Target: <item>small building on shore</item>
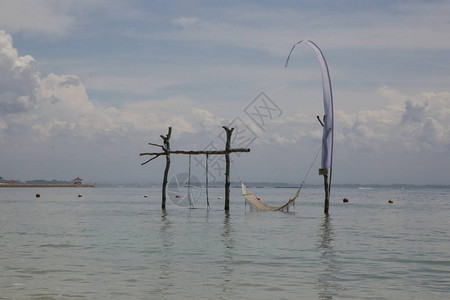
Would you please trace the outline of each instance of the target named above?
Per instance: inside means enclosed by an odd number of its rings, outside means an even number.
[[[16,180],[7,180],[5,183],[10,185],[15,184],[22,184],[23,182]]]

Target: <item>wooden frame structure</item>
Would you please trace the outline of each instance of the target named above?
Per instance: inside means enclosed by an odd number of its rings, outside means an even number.
[[[159,136],[163,139],[163,145],[152,143],[147,143],[150,145],[162,148],[162,152],[140,153],[140,156],[154,156],[140,165],[144,165],[156,158],[162,155],[166,156],[166,164],[164,174],[162,189],[162,202],[161,207],[164,211],[166,208],[166,193],[168,176],[170,165],[170,154],[199,155],[225,155],[226,166],[225,177],[225,202],[224,211],[230,211],[230,184],[231,186],[230,177],[230,153],[246,152],[250,152],[250,148],[231,148],[231,138],[234,128],[229,128],[226,126],[221,126],[226,132],[227,139],[226,142],[225,150],[208,151],[204,150],[193,150],[189,151],[179,150],[170,150],[170,139],[172,131],[172,127],[168,127],[168,134]]]

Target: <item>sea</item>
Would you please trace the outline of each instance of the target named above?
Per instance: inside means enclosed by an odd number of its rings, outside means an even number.
[[[265,212],[249,210],[238,186],[232,187],[230,211],[224,212],[224,188],[218,187],[208,189],[209,210],[207,208],[206,189],[199,187],[186,199],[186,186],[169,195],[166,211],[161,210],[161,186],[147,187],[43,188],[0,188],[0,299],[268,299],[450,299],[450,187],[378,186],[332,186],[329,216],[323,214],[324,191],[321,186],[304,186],[294,208],[287,212]],[[248,185],[263,202],[274,205],[282,205],[296,189]]]

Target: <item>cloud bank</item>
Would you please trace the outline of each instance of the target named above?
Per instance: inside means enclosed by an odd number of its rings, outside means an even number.
[[[4,31],[0,31],[0,139],[3,157],[17,164],[15,170],[21,170],[19,161],[43,160],[50,148],[60,150],[54,159],[63,161],[69,158],[64,155],[79,155],[75,149],[82,148],[84,152],[93,153],[104,150],[106,154],[113,148],[114,156],[121,153],[117,148],[138,141],[144,147],[149,136],[156,138],[170,126],[177,127],[174,138],[187,133],[197,132],[192,123],[186,120],[186,112],[190,113],[195,107],[195,102],[183,96],[169,99],[131,102],[119,107],[108,107],[90,100],[85,87],[78,76],[71,74],[62,75],[52,74],[44,75],[40,73],[32,56],[19,56],[13,45],[12,37]],[[29,176],[51,176],[51,172],[44,161],[39,171],[35,171],[28,175],[12,171],[9,176],[17,176],[29,178]],[[97,168],[101,169],[105,161],[99,161]],[[54,171],[56,176],[69,170]],[[133,156],[137,157],[139,149],[135,149]],[[2,168],[2,172],[6,172],[6,168]],[[109,155],[108,159],[115,159]]]
[[[221,128],[239,116],[258,136],[250,146],[253,151],[238,163],[243,166],[240,173],[251,181],[297,181],[320,144],[321,128],[315,120],[315,114],[321,114],[320,87],[312,84],[321,82],[313,56],[302,57],[288,70],[275,66],[299,37],[314,37],[331,58],[332,78],[338,78],[334,87],[336,116],[335,155],[335,178],[337,182],[416,183],[447,183],[445,170],[450,167],[447,157],[450,151],[450,98],[442,68],[425,74],[409,67],[408,60],[398,61],[396,51],[413,48],[415,57],[420,57],[420,51],[441,51],[450,48],[448,40],[441,37],[449,30],[445,19],[449,6],[442,2],[393,5],[372,11],[363,10],[347,19],[345,10],[331,10],[324,19],[313,9],[304,11],[265,7],[253,4],[221,9],[220,15],[212,14],[208,8],[161,15],[145,14],[123,1],[109,7],[103,1],[77,6],[71,0],[63,3],[47,1],[30,15],[34,1],[6,1],[9,10],[0,10],[0,25],[10,32],[43,37],[55,45],[74,39],[81,44],[92,42],[92,36],[100,40],[98,48],[87,48],[87,52],[72,53],[79,64],[79,72],[55,72],[51,68],[70,60],[62,54],[54,65],[48,56],[44,71],[32,52],[20,56],[9,33],[0,30],[0,144],[2,151],[1,176],[20,179],[84,177],[96,181],[160,181],[159,162],[148,169],[140,167],[138,153],[148,151],[147,141],[158,142],[169,126],[174,126],[173,141],[175,148],[201,149],[214,140],[220,143]],[[262,131],[242,111],[260,91],[266,91],[283,110],[283,115]],[[88,18],[100,10],[107,15],[108,30],[99,26],[86,33]],[[131,48],[126,43],[119,54],[112,53],[113,47],[99,46],[134,41],[132,54],[122,52]],[[387,49],[394,52],[389,58],[396,66],[391,68],[389,61],[382,64],[379,55]],[[109,94],[115,97],[135,97],[112,104],[107,98]],[[103,38],[111,26],[117,36],[112,39]],[[127,26],[112,22],[118,20],[146,26]],[[16,11],[19,21],[7,17]],[[415,44],[414,39],[419,33],[422,42]],[[319,99],[317,103],[300,99]],[[94,60],[98,62],[94,67],[88,64]],[[286,154],[281,157],[275,155],[280,151]],[[102,72],[94,70],[106,66]],[[298,56],[311,54],[305,51]]]

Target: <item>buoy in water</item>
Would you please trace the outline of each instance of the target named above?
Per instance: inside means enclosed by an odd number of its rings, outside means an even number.
[[[392,201],[394,200],[390,199],[389,198],[388,203],[392,204],[394,202]]]
[[[40,194],[38,192],[35,196],[37,197],[35,198],[39,198],[40,196]]]
[[[349,201],[348,198],[343,198],[343,202],[346,203],[350,202]]]
[[[180,198],[181,196],[180,195],[176,195],[175,198]]]
[[[144,195],[144,198],[147,198],[148,196],[149,195]]]
[[[258,201],[259,199],[260,201],[260,197],[256,197]]]
[[[81,196],[82,198],[82,194],[78,194],[79,199]]]
[[[219,195],[218,199],[222,199],[221,195],[220,197]]]

